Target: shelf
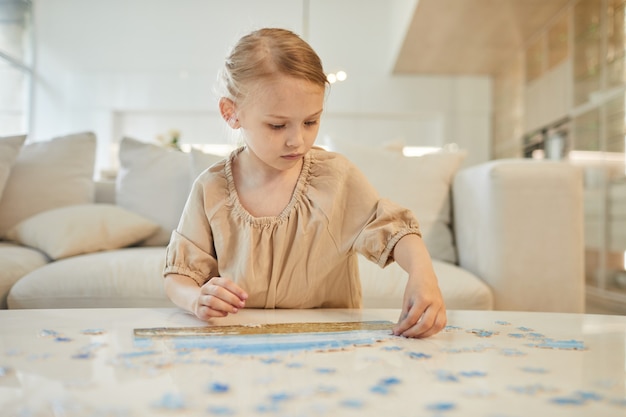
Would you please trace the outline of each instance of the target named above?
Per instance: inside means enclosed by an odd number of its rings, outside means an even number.
[[[601,37],[599,29],[597,32],[596,32],[588,30],[588,31],[582,33],[574,38],[574,42],[577,44],[586,43],[600,43],[601,41]]]
[[[612,108],[608,103],[604,105],[606,110],[605,112],[607,120],[609,123],[613,123],[614,121],[621,122],[622,126],[624,123],[624,113],[625,113],[623,108],[616,107]]]
[[[598,73],[593,74],[589,74],[582,76],[575,76],[574,78],[574,82],[577,83],[582,83],[586,81],[592,80],[595,78],[599,84],[600,80],[599,71]]]
[[[625,152],[624,138],[624,134],[618,136],[618,135],[607,138],[606,148],[606,152]]]
[[[571,80],[567,88],[573,102],[568,112],[570,119],[566,129],[568,142],[567,149],[581,151],[624,153],[626,130],[626,0],[615,1],[605,0],[577,0],[569,5],[564,18],[553,21],[543,34],[544,42],[540,51],[537,44],[529,45],[526,63],[527,69],[532,69],[534,78],[540,63],[546,68],[544,60],[549,59],[552,45],[555,55],[563,53],[563,34],[567,34],[571,42],[567,55]],[[605,273],[615,268],[615,254],[598,248],[588,242],[587,252],[595,250],[593,272],[586,270],[588,294],[594,297],[617,302],[626,310],[626,289],[616,287]],[[523,136],[520,148],[526,156],[536,149],[544,149],[546,138],[538,133],[550,127],[546,125]],[[603,225],[597,229],[599,241],[615,238]],[[624,173],[618,160],[606,168]],[[541,103],[527,102],[525,106],[535,106]],[[605,274],[600,280],[595,279],[597,273]]]

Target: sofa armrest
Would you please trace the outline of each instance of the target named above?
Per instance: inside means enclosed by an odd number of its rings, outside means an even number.
[[[493,289],[496,310],[584,312],[584,250],[583,227],[583,177],[580,169],[564,162],[538,161],[523,159],[493,161],[461,170],[454,179],[453,191],[454,228],[460,266],[479,276]]]

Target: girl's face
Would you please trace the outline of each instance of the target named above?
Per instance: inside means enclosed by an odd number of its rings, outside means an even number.
[[[325,89],[305,80],[292,77],[282,77],[278,79],[260,81],[246,101],[243,107],[237,109],[237,116],[244,140],[252,156],[268,167],[276,170],[283,171],[298,166],[303,157],[312,147],[318,134],[320,119],[322,114]]]

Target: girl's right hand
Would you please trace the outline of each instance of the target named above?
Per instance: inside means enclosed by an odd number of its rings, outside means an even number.
[[[200,294],[194,302],[193,313],[199,318],[203,320],[207,320],[213,317],[224,317],[231,313],[237,313],[240,309],[245,307],[245,302],[249,295],[239,286],[228,278],[218,277],[214,277],[205,283],[200,289]]]

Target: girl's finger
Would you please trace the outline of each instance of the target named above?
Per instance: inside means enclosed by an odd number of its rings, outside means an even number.
[[[225,313],[238,313],[239,307],[213,295],[204,295],[200,297],[200,305],[207,307],[213,310]]]
[[[414,304],[411,303],[403,307],[402,312],[397,324],[393,328],[393,335],[401,335],[417,323],[421,315],[416,308]]]
[[[445,310],[437,309],[435,306],[431,305],[423,314],[417,322],[403,333],[401,336],[415,338],[424,338],[436,334],[444,328],[447,322]]]
[[[221,311],[214,310],[207,306],[202,305],[198,307],[195,313],[198,318],[202,320],[208,320],[212,318],[227,317],[228,313]]]
[[[248,298],[248,294],[238,285],[233,281],[227,278],[221,277],[214,277],[209,282],[217,286],[223,287],[236,296],[241,300],[244,301]]]
[[[218,285],[211,280],[208,285],[203,286],[201,290],[201,294],[214,297],[227,303],[234,307],[239,308],[243,308],[245,305],[245,300],[240,298],[237,294],[234,293],[229,289],[225,287]]]
[[[229,291],[221,287],[216,286],[212,286],[203,291],[200,302],[201,305],[205,305],[213,309],[233,313],[245,306],[245,301],[240,300],[238,297]]]

